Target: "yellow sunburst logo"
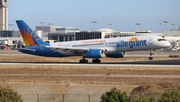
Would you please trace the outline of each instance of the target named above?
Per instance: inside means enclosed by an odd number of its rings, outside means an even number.
[[[137,37],[133,37],[129,40],[132,41],[137,41],[139,39]]]
[[[24,28],[24,34],[21,30],[21,34],[24,40],[26,46],[36,46],[37,45],[34,41],[32,37],[33,32],[30,32],[29,28],[27,32]]]

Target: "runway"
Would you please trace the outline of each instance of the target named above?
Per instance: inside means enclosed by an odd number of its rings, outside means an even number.
[[[4,61],[0,61],[0,65],[23,65],[40,66],[97,66],[101,67],[105,66],[106,68],[106,66],[110,67],[108,66],[115,67],[121,66],[134,67],[180,67],[180,58],[175,58],[177,59],[160,60],[156,60],[144,61],[133,61],[117,62],[103,62],[99,64],[89,63],[81,63],[81,64],[77,62],[20,62]]]
[[[148,58],[149,57],[148,52],[136,52],[128,53],[127,58],[117,59],[101,59],[101,64],[95,64],[90,61],[93,59],[88,59],[90,63],[84,64],[77,63],[81,57],[77,57],[63,58],[59,59],[59,58],[52,59],[47,57],[36,57],[29,55],[18,53],[11,54],[11,51],[10,54],[0,54],[0,74],[1,86],[9,86],[14,88],[23,97],[28,97],[26,101],[29,101],[29,97],[33,99],[37,98],[36,94],[38,93],[42,96],[48,94],[59,94],[60,91],[66,94],[70,93],[70,94],[79,92],[78,96],[83,93],[88,93],[95,94],[104,93],[104,91],[108,91],[112,88],[115,87],[123,91],[128,92],[138,85],[152,85],[152,90],[160,85],[167,88],[167,86],[171,87],[178,86],[180,77],[179,72],[180,74],[180,58],[170,58],[168,57],[170,54],[174,55],[178,55],[179,53],[174,53],[167,52],[171,54],[161,53],[154,55],[154,60],[149,61]],[[49,60],[43,60],[47,58]],[[27,94],[33,95],[31,96]]]
[[[31,77],[29,76],[38,77],[47,77],[45,76],[54,77],[104,77],[105,75],[98,74],[100,75],[85,74],[77,75],[79,74],[74,75],[76,74],[71,75],[73,74],[0,74],[0,76],[12,76],[16,77],[18,76]],[[143,78],[141,77],[146,78],[178,78],[179,80],[180,76],[178,75],[110,75],[107,77],[113,77],[117,78],[119,77],[134,78]]]
[[[180,53],[180,51],[170,51],[172,52],[166,51],[156,51],[155,55],[152,55],[157,58],[158,57],[166,57],[166,59],[164,60],[137,60],[137,59],[130,61],[124,61],[122,60],[117,62],[113,61],[101,61],[101,63],[99,64],[95,64],[89,61],[89,63],[81,64],[77,62],[73,62],[70,60],[62,62],[58,62],[54,61],[53,62],[47,61],[42,62],[30,61],[16,61],[16,58],[15,61],[8,61],[0,60],[0,65],[24,65],[41,66],[103,66],[101,67],[106,66],[104,67],[108,66],[111,67],[115,66],[115,67],[119,66],[140,67],[180,67],[180,58],[168,58],[169,55],[179,55]],[[0,51],[0,56],[5,56],[10,57],[12,56],[14,58],[20,56],[24,56],[24,57],[28,56],[33,58],[32,55],[23,54],[17,51]],[[126,58],[135,58],[140,56],[149,58],[148,57],[149,55],[149,51],[137,51],[133,52],[127,52]]]

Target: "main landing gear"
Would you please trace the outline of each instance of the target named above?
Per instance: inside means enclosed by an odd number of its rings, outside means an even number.
[[[83,55],[81,60],[79,60],[79,63],[88,63],[88,60],[86,59],[85,58]]]
[[[155,50],[150,50],[150,55],[149,60],[153,60],[153,56],[152,58],[153,52]]]
[[[94,60],[93,58],[92,63],[101,63],[101,60],[97,58],[95,59]]]
[[[79,60],[79,63],[88,63],[88,60],[86,59],[85,58],[83,55],[81,60]],[[97,58],[96,58],[92,60],[92,63],[101,63],[101,60]]]

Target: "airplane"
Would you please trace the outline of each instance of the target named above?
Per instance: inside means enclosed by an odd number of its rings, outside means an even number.
[[[26,47],[19,49],[20,52],[33,55],[51,57],[60,57],[78,56],[82,56],[82,59],[79,60],[79,63],[88,63],[88,60],[85,58],[93,58],[92,63],[101,63],[101,62],[100,58],[104,57],[117,58],[121,58],[125,57],[127,51],[135,51],[150,50],[150,55],[149,60],[153,59],[152,55],[154,50],[164,48],[170,47],[170,42],[166,41],[163,37],[159,36],[133,36],[123,37],[111,38],[95,39],[87,40],[69,41],[63,42],[47,43],[42,40],[23,20],[16,20],[16,22],[20,31],[22,37],[26,46]]]

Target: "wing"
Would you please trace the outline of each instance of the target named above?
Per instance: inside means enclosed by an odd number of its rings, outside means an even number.
[[[89,48],[77,47],[69,47],[55,46],[46,46],[44,47],[49,48],[55,51],[57,51],[65,54],[66,52],[69,56],[69,54],[71,55],[75,54],[73,55],[83,55],[81,54],[88,52],[86,51],[91,50]]]
[[[80,47],[70,47],[56,46],[46,46],[46,48],[49,48],[55,51],[57,51],[67,55],[82,55],[86,53],[88,51],[92,49],[104,49],[105,53],[112,53],[117,50],[116,49],[115,47],[106,47],[94,48]]]

